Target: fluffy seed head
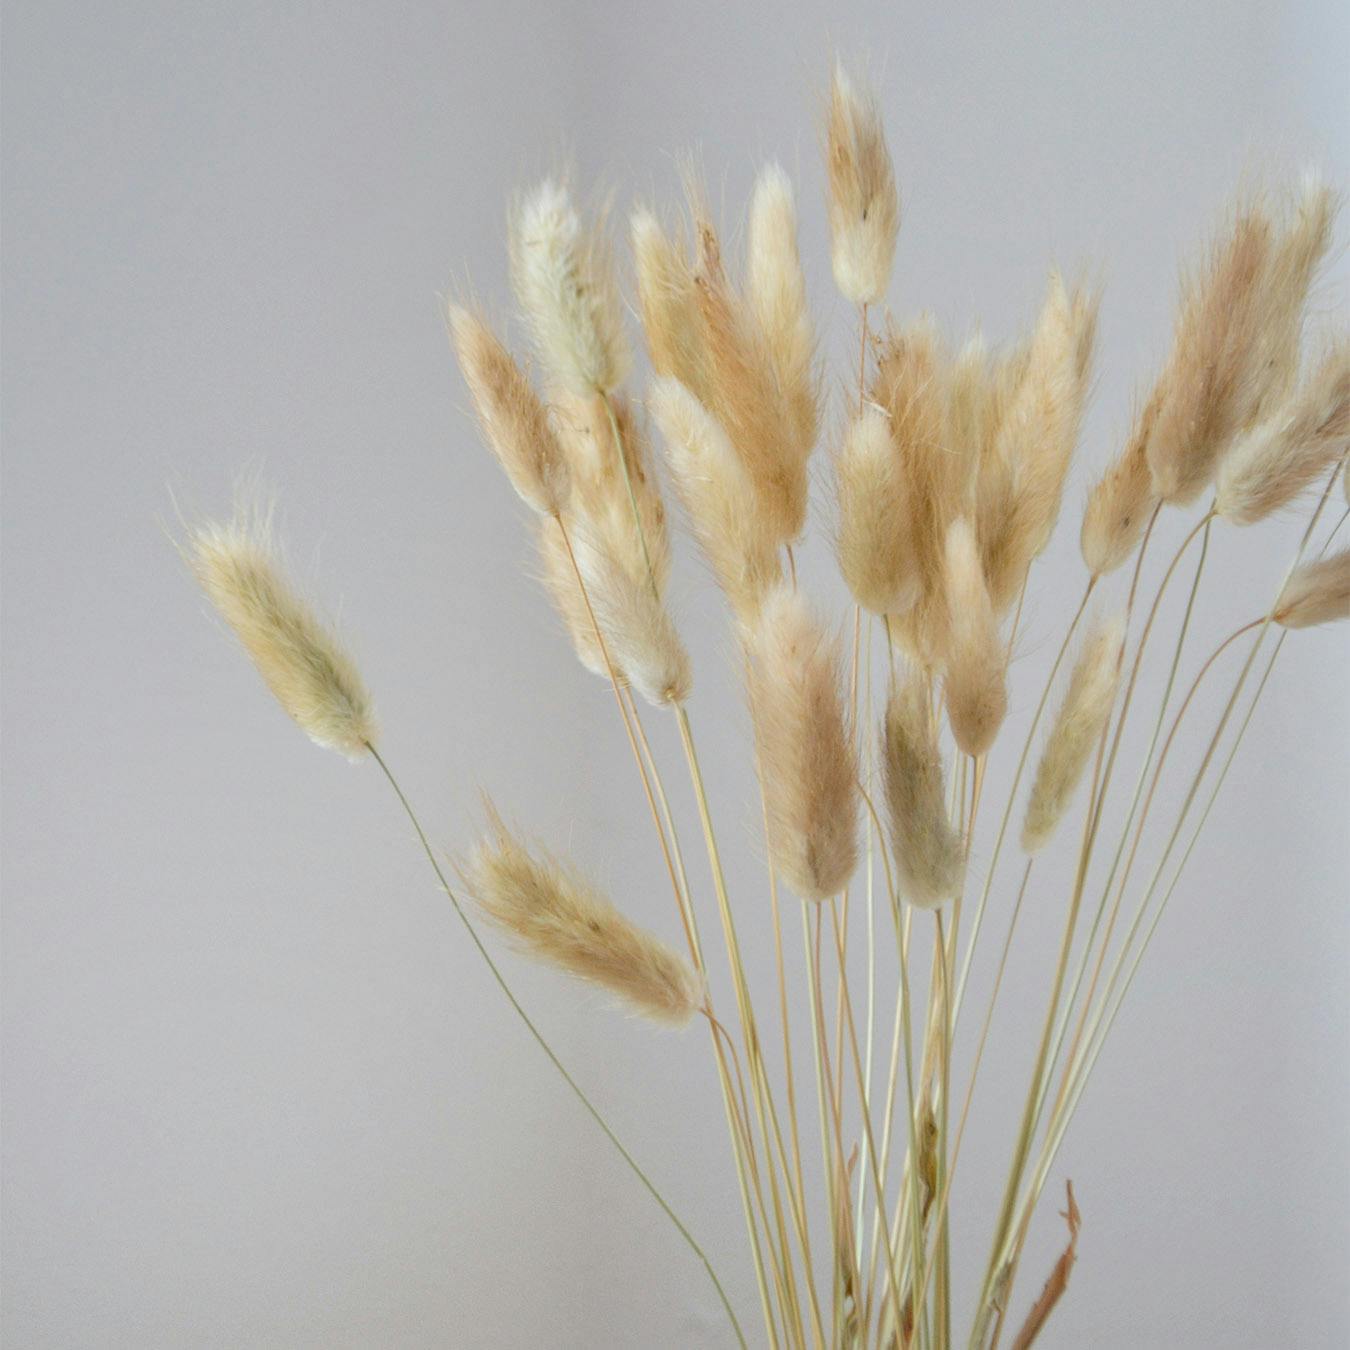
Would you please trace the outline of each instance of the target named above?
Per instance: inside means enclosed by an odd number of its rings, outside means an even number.
[[[840,647],[821,630],[799,593],[784,586],[770,593],[746,638],[749,693],[759,771],[765,795],[770,850],[778,870],[802,898],[819,901],[839,893],[855,868],[857,852],[857,767],[852,731],[842,695]]]
[[[883,774],[892,846],[904,894],[911,903],[924,908],[935,908],[960,893],[965,868],[964,844],[948,818],[937,730],[923,681],[911,676],[893,689],[888,702],[883,732]]]
[[[528,954],[607,991],[632,1011],[664,1024],[684,1025],[705,1000],[699,979],[685,961],[665,943],[631,922],[575,871],[550,856],[529,853],[490,808],[490,828],[463,868],[465,883],[485,916]]]
[[[922,319],[902,330],[890,333],[878,351],[877,370],[871,389],[872,402],[889,417],[891,437],[898,453],[908,502],[909,538],[917,569],[919,598],[893,629],[920,662],[930,667],[940,661],[944,620],[945,539],[951,521],[969,512],[978,447],[952,437],[950,418],[953,366],[930,319]]]
[[[1341,340],[1304,384],[1273,409],[1271,415],[1242,435],[1220,465],[1216,487],[1216,508],[1219,515],[1238,525],[1253,524],[1288,504],[1345,453],[1350,441],[1350,342]]]
[[[797,222],[791,181],[781,166],[771,163],[762,169],[755,183],[750,210],[747,291],[750,307],[765,344],[795,437],[789,451],[804,462],[814,448],[818,430],[818,384],[814,367],[814,339],[806,302],[805,283],[797,247]]]
[[[334,635],[293,588],[278,560],[266,517],[240,511],[230,523],[207,522],[190,529],[185,547],[186,560],[202,589],[232,629],[281,706],[312,740],[356,760],[367,752],[376,735],[372,703],[355,665]]]
[[[1138,414],[1129,439],[1120,455],[1094,487],[1088,498],[1080,533],[1081,552],[1090,574],[1100,576],[1114,571],[1128,559],[1139,545],[1151,514],[1158,502],[1147,454],[1149,437],[1165,388],[1161,384]]]
[[[1308,292],[1330,238],[1335,199],[1320,183],[1309,181],[1290,221],[1282,227],[1263,202],[1245,206],[1214,246],[1202,270],[1184,284],[1171,355],[1161,378],[1166,387],[1147,446],[1157,494],[1170,503],[1188,504],[1207,486],[1236,435],[1270,414],[1286,396],[1297,375],[1299,347]]]
[[[1109,718],[1117,690],[1125,632],[1124,620],[1118,617],[1100,624],[1085,644],[1069,680],[1067,690],[1045,744],[1030,795],[1022,833],[1022,847],[1029,855],[1039,851],[1049,840],[1071,800],[1098,739]]]
[[[688,697],[692,682],[691,663],[663,601],[646,574],[636,575],[623,556],[610,546],[604,535],[578,520],[571,525],[571,542],[595,618],[615,665],[647,700],[657,706],[681,702]]]
[[[639,207],[630,217],[630,230],[636,270],[640,309],[651,365],[656,374],[675,377],[702,399],[708,397],[706,345],[693,268],[682,246],[668,236],[652,211]]]
[[[537,540],[541,570],[540,579],[564,626],[583,667],[601,678],[609,678],[605,658],[563,536],[563,527],[556,518],[540,519]],[[628,682],[613,653],[609,652],[616,679],[621,683]]]
[[[878,107],[871,93],[855,84],[838,63],[832,74],[827,121],[828,200],[833,274],[841,293],[854,304],[875,303],[883,298],[889,285],[900,221],[900,209],[893,167]]]
[[[1350,618],[1350,550],[1343,550],[1326,558],[1302,565],[1286,584],[1276,608],[1275,621],[1287,629],[1299,629]]]
[[[531,328],[541,361],[554,381],[577,395],[612,391],[622,382],[631,360],[624,336],[622,309],[607,238],[601,223],[583,224],[563,183],[547,178],[519,201],[509,221],[512,279],[519,304]]]
[[[470,391],[484,439],[499,461],[512,485],[525,502],[541,515],[555,515],[565,506],[569,488],[567,465],[545,409],[522,370],[482,317],[458,305],[450,305],[449,316],[452,338],[461,369]]]
[[[781,546],[800,536],[806,517],[808,486],[806,458],[800,451],[794,420],[768,344],[746,301],[732,286],[724,270],[719,241],[695,184],[690,188],[698,231],[697,296],[707,344],[708,406],[722,426],[754,486],[765,527]]]
[[[1020,374],[991,438],[990,462],[982,465],[979,477],[978,533],[983,566],[996,611],[1004,612],[1018,596],[1031,563],[1047,546],[1057,519],[1067,470],[1077,442],[1089,382],[1098,306],[1097,296],[1083,289],[1069,290],[1057,272],[1051,276],[1047,297],[1020,366]]]
[[[998,624],[981,568],[973,527],[964,517],[949,528],[946,545],[947,646],[944,687],[948,717],[956,742],[962,751],[977,758],[988,751],[1006,714],[1006,646],[1000,639]]]
[[[734,611],[744,621],[755,615],[766,591],[782,579],[775,535],[766,529],[750,478],[716,419],[690,391],[670,376],[653,380],[647,405],[665,441],[668,459],[677,490],[700,545]]]
[[[890,421],[884,412],[870,404],[850,424],[834,463],[837,504],[836,550],[841,572],[855,599],[868,610],[882,616],[907,612],[919,595],[920,579],[910,531],[910,508],[899,453],[891,437]]]

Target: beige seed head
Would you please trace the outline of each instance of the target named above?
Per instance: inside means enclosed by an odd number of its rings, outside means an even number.
[[[208,598],[235,633],[267,685],[285,711],[313,741],[356,760],[368,751],[376,736],[372,702],[355,665],[334,635],[295,590],[280,565],[266,517],[240,511],[230,523],[207,522],[190,529],[184,550],[188,564]]]
[[[637,576],[622,553],[611,546],[605,535],[580,520],[570,525],[572,545],[596,621],[615,665],[649,702],[658,706],[681,702],[688,697],[692,683],[691,663],[669,613],[645,572]]]
[[[1147,455],[1148,442],[1159,405],[1165,395],[1165,386],[1160,384],[1137,416],[1129,439],[1120,455],[1094,487],[1088,498],[1080,533],[1081,552],[1090,574],[1098,577],[1116,570],[1131,556],[1139,545],[1151,515],[1158,503]]]
[[[892,846],[904,895],[912,904],[934,909],[961,892],[965,865],[965,848],[947,813],[941,756],[936,728],[924,682],[912,676],[892,690],[887,707],[883,733],[883,774]]]
[[[821,901],[840,892],[855,868],[857,853],[857,767],[852,730],[842,694],[840,644],[825,635],[798,592],[783,586],[768,595],[746,638],[749,693],[759,771],[764,792],[770,850],[777,869],[803,899]]]
[[[1288,382],[1291,345],[1296,350],[1306,295],[1321,248],[1306,220],[1280,235],[1264,204],[1245,207],[1215,244],[1202,270],[1185,283],[1170,357],[1161,379],[1167,389],[1160,401],[1147,452],[1157,494],[1170,503],[1187,505],[1209,484],[1233,439]]]
[[[674,376],[701,398],[708,398],[707,346],[700,312],[694,270],[682,245],[669,237],[652,211],[640,207],[630,217],[630,231],[635,263],[640,310],[651,364],[656,374]]]
[[[480,315],[452,303],[449,316],[453,344],[477,414],[484,440],[498,459],[514,489],[530,507],[543,515],[556,515],[565,505],[569,489],[568,467],[548,418],[547,411],[519,366]]]
[[[833,275],[842,295],[855,304],[873,304],[883,299],[888,288],[900,222],[900,208],[894,172],[878,107],[871,93],[857,85],[837,62],[832,75],[827,120],[828,201]]]
[[[523,197],[512,212],[509,225],[512,280],[519,303],[531,329],[540,358],[553,381],[577,395],[616,390],[630,367],[630,354],[624,337],[622,304],[614,272],[608,239],[601,222],[583,224],[564,185],[548,178]]]
[[[1350,550],[1343,550],[1326,558],[1305,564],[1298,568],[1284,588],[1275,611],[1275,621],[1287,629],[1299,629],[1350,618]]]
[[[978,447],[951,437],[949,415],[953,366],[930,319],[923,318],[902,330],[891,332],[878,350],[877,371],[871,389],[871,400],[889,417],[891,437],[899,455],[909,506],[909,534],[918,577],[919,598],[891,629],[923,665],[934,666],[941,658],[945,617],[945,539],[950,522],[970,511]]]
[[[725,431],[753,484],[765,528],[781,546],[800,536],[806,520],[808,485],[806,458],[798,451],[797,430],[768,345],[745,299],[732,287],[723,267],[720,244],[696,185],[690,186],[698,234],[697,293],[707,346],[709,407]]]
[[[1216,486],[1216,509],[1219,515],[1238,525],[1253,524],[1290,503],[1338,460],[1350,445],[1350,342],[1343,340],[1327,355],[1312,375],[1273,409],[1269,417],[1242,435],[1220,465]]]
[[[850,424],[834,463],[837,504],[836,551],[841,572],[855,599],[868,610],[882,616],[906,613],[918,597],[921,579],[911,537],[910,508],[899,452],[892,439],[890,422],[885,413],[870,404]]]
[[[818,384],[814,359],[814,339],[806,301],[805,282],[797,247],[797,221],[791,180],[779,165],[771,163],[761,170],[755,184],[750,209],[747,289],[750,307],[765,344],[787,411],[795,439],[789,450],[805,462],[816,444],[819,416]]]
[[[966,518],[955,521],[948,531],[946,549],[947,646],[944,688],[948,719],[958,746],[967,754],[978,757],[988,752],[1006,713],[1006,646],[1000,638],[997,620],[980,565],[973,527]]]
[[[464,882],[485,916],[527,954],[607,991],[632,1011],[664,1024],[683,1025],[704,1005],[704,991],[693,969],[664,942],[632,923],[579,874],[553,857],[530,853],[489,806],[489,831],[463,867]]]
[[[1020,375],[993,434],[990,459],[980,473],[979,543],[985,572],[996,611],[1005,612],[1017,598],[1032,562],[1047,546],[1057,519],[1066,475],[1077,441],[1089,384],[1098,306],[1097,296],[1081,288],[1070,291],[1058,273],[1053,274],[1035,330],[1020,363]]]
[[[540,579],[563,624],[582,666],[600,678],[608,678],[609,673],[602,650],[563,535],[563,527],[556,518],[540,519],[537,540],[541,568]],[[614,655],[609,652],[616,679],[621,683],[628,682]]]
[[[647,405],[666,443],[668,461],[677,490],[703,552],[734,611],[745,621],[754,615],[766,591],[782,579],[776,537],[766,529],[751,480],[719,423],[690,391],[670,376],[653,380]]]
[[[1124,620],[1118,616],[1098,625],[1084,646],[1072,672],[1066,692],[1044,746],[1029,799],[1022,834],[1022,848],[1033,855],[1046,844],[1065,813],[1110,714],[1117,691],[1125,633]]]

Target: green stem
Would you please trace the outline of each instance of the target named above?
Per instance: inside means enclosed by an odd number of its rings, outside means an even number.
[[[441,886],[478,951],[504,995],[554,1067],[627,1164],[658,1204],[703,1265],[714,1286],[740,1345],[744,1349],[747,1343],[725,1290],[707,1255],[572,1076],[516,998],[449,884],[414,810],[385,761],[373,745],[367,742],[367,748],[383,772],[414,829],[424,852]]]

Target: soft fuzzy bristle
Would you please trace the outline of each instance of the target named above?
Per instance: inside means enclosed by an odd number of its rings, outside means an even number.
[[[881,616],[905,613],[919,596],[920,578],[911,535],[909,501],[898,451],[892,439],[889,418],[877,407],[870,405],[851,422],[835,461],[837,508],[836,550],[841,572],[858,604]]]
[[[1057,519],[1067,470],[1077,442],[1089,381],[1097,312],[1097,296],[1082,289],[1070,292],[1057,272],[1053,274],[1035,330],[1020,363],[1020,375],[993,433],[989,463],[981,466],[977,523],[982,562],[995,609],[1001,613],[1010,607],[1020,592],[1031,563],[1047,546]]]
[[[1165,388],[1161,385],[1137,415],[1130,437],[1120,455],[1093,488],[1086,506],[1080,532],[1080,548],[1090,575],[1101,576],[1116,570],[1131,556],[1139,545],[1158,500],[1147,455],[1149,437]]]
[[[978,757],[988,752],[1006,713],[1006,646],[1000,638],[997,620],[981,568],[974,531],[968,519],[955,520],[947,533],[946,550],[947,646],[944,688],[948,719],[958,746],[967,754]]]
[[[1350,342],[1342,340],[1323,360],[1315,372],[1272,411],[1271,415],[1240,437],[1221,464],[1217,478],[1215,506],[1219,515],[1238,525],[1254,524],[1291,502],[1339,459],[1350,444]]]
[[[775,536],[765,529],[751,481],[719,423],[690,391],[671,377],[653,380],[647,403],[666,443],[667,455],[675,485],[701,547],[734,611],[745,621],[755,613],[765,592],[782,578]]]
[[[526,503],[542,515],[557,515],[566,503],[569,487],[568,468],[545,409],[526,376],[482,317],[458,305],[449,306],[449,320],[456,353],[478,417],[484,439],[499,460],[511,484]]]
[[[790,451],[805,462],[815,446],[818,429],[818,383],[814,366],[814,339],[806,302],[805,283],[797,247],[797,221],[791,182],[781,166],[771,163],[761,170],[755,184],[750,208],[747,291],[750,306],[770,357],[795,437]]]
[[[1049,840],[1072,799],[1096,743],[1109,717],[1117,689],[1125,632],[1124,620],[1118,617],[1100,624],[1085,644],[1073,670],[1055,720],[1045,742],[1028,803],[1022,834],[1022,847],[1029,854],[1039,851]]]
[[[806,518],[808,487],[806,458],[798,451],[795,423],[768,344],[746,300],[732,287],[724,268],[718,238],[696,187],[690,186],[698,233],[697,294],[707,344],[709,409],[717,417],[752,482],[765,527],[780,545],[792,542],[801,534]]]
[[[557,519],[547,518],[540,521],[537,539],[541,567],[540,578],[572,642],[575,652],[583,667],[601,678],[608,678],[609,670],[572,562],[563,533],[563,527]],[[615,678],[622,684],[627,679],[611,651],[610,662]]]
[[[655,706],[683,702],[691,691],[692,675],[690,659],[662,599],[645,573],[637,575],[624,557],[613,548],[607,536],[579,520],[571,526],[571,541],[597,624],[616,665],[639,692]]]
[[[354,663],[333,634],[295,590],[280,566],[266,517],[240,511],[230,523],[208,522],[190,529],[184,550],[189,566],[208,598],[229,624],[281,706],[312,740],[356,760],[368,751],[376,736],[372,702]]]
[[[622,309],[607,238],[601,223],[583,224],[563,184],[548,178],[523,197],[511,215],[509,233],[513,283],[519,304],[531,328],[540,358],[552,379],[575,394],[612,391],[622,382],[631,361],[624,335]]]
[[[913,905],[934,909],[961,892],[965,863],[964,844],[948,817],[936,724],[930,710],[924,682],[912,676],[892,690],[887,707],[883,733],[882,761],[892,847],[904,895]]]
[[[827,120],[828,201],[833,274],[841,293],[854,304],[873,304],[883,299],[889,285],[900,221],[900,208],[893,167],[875,97],[857,85],[837,63],[832,75]]]
[[[1281,227],[1264,203],[1246,206],[1213,248],[1203,270],[1184,286],[1171,355],[1162,377],[1165,390],[1149,440],[1148,457],[1158,495],[1171,503],[1188,504],[1209,484],[1237,434],[1271,415],[1289,392],[1296,377],[1307,295],[1330,239],[1336,200],[1320,183],[1307,184],[1289,222]]]
[[[490,831],[473,852],[463,869],[466,886],[487,918],[514,940],[525,953],[607,991],[631,1010],[661,1023],[678,1026],[687,1023],[705,1002],[701,982],[686,962],[664,942],[632,923],[576,872],[548,855],[532,854],[510,833],[495,812],[490,812]]]
[[[1343,550],[1326,558],[1302,565],[1293,575],[1283,590],[1275,612],[1275,621],[1287,629],[1299,629],[1350,618],[1350,550]]]
[[[911,547],[917,570],[920,597],[893,630],[923,664],[931,666],[940,661],[944,618],[944,555],[946,534],[951,521],[969,511],[978,447],[951,438],[949,418],[952,364],[930,319],[923,318],[902,330],[890,333],[879,349],[876,375],[871,387],[871,400],[887,415],[902,471],[910,509],[908,517]]]
[[[703,399],[708,396],[706,345],[693,268],[683,248],[666,234],[656,216],[647,208],[638,208],[630,218],[630,231],[636,271],[640,310],[651,364],[656,374],[674,376]]]
[[[821,901],[840,892],[855,868],[857,852],[857,767],[852,731],[842,695],[840,647],[821,630],[799,593],[782,586],[766,597],[756,622],[746,635],[749,693],[759,771],[765,797],[770,850],[779,872],[803,899]]]

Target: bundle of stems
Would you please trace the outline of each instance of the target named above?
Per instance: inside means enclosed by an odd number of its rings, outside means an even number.
[[[370,697],[343,646],[288,581],[263,518],[193,527],[183,549],[194,572],[288,713],[315,740],[382,769],[475,947],[527,1029],[705,1266],[737,1341],[747,1345],[757,1318],[735,1307],[700,1246],[600,1115],[515,997],[477,923],[481,918],[522,952],[603,990],[630,1011],[667,1025],[704,1024],[726,1119],[764,1343],[773,1346],[1030,1346],[1066,1290],[1082,1217],[1068,1189],[1068,1244],[1037,1298],[1014,1316],[1015,1283],[1030,1227],[1067,1129],[1289,633],[1350,614],[1350,553],[1333,551],[1333,490],[1350,444],[1350,342],[1306,336],[1308,298],[1331,240],[1336,198],[1318,181],[1237,201],[1183,279],[1171,348],[1080,518],[1083,582],[1026,725],[1008,726],[1007,680],[1032,572],[1054,533],[1092,379],[1098,295],[1053,273],[1027,334],[1001,348],[949,341],[929,317],[896,320],[886,308],[901,218],[896,178],[875,97],[838,67],[831,77],[824,133],[833,280],[857,314],[856,359],[838,380],[823,373],[797,245],[797,206],[788,174],[771,163],[755,179],[737,267],[691,171],[679,225],[645,205],[631,212],[631,250],[650,381],[635,393],[620,268],[604,216],[581,212],[563,179],[549,179],[519,198],[509,220],[510,277],[534,356],[527,368],[473,305],[450,306],[449,332],[485,441],[534,517],[542,578],[580,661],[609,685],[674,905],[667,939],[638,927],[569,862],[524,841],[495,810],[453,886],[378,747]],[[673,538],[663,483],[670,485],[727,606],[753,737],[767,868],[762,894],[731,894],[691,713],[692,665],[668,598]],[[987,1120],[1006,1121],[1011,1159],[972,1306],[953,1308],[950,1218],[964,1135],[1001,989],[1012,984],[1045,1009],[1022,1100],[982,1102]],[[1305,522],[1288,570],[1216,646],[1193,632],[1212,533],[1294,509]],[[853,609],[833,624],[808,600],[793,553],[807,526],[811,458],[820,439],[831,442],[833,543]],[[653,715],[675,720],[707,870],[692,874],[676,794],[643,725]],[[1063,915],[1055,966],[1011,979],[1009,956],[1026,902]],[[1143,566],[1169,515],[1193,510],[1154,587]],[[776,987],[754,987],[742,943],[771,945]],[[1036,862],[1053,842],[1068,852],[1070,885],[1044,883]],[[993,969],[985,1005],[962,1018],[977,956]],[[991,755],[1013,766],[1005,801],[984,800]],[[959,1031],[970,1072],[953,1073]]]

